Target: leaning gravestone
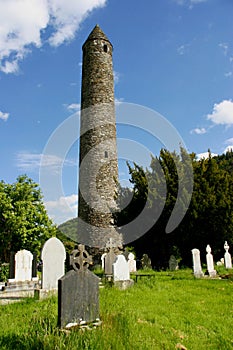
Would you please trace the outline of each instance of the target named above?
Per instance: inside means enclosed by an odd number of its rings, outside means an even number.
[[[151,260],[147,254],[143,254],[141,261],[142,268],[145,269],[151,269],[151,267],[152,269]]]
[[[207,255],[206,254],[207,268],[208,272],[210,277],[216,277],[216,269],[215,271],[214,266],[213,255],[211,253],[211,249],[210,245],[207,245],[206,249]]]
[[[232,269],[232,261],[230,253],[228,252],[229,248],[229,246],[226,240],[224,246],[225,251],[224,258],[225,263],[225,267],[228,269]]]
[[[128,262],[129,272],[132,273],[130,272],[135,272],[137,271],[136,266],[136,260],[133,258],[135,258],[133,253],[130,252],[128,255]]]
[[[65,276],[58,280],[58,325],[62,328],[70,325],[75,326],[80,324],[93,322],[99,318],[99,278],[88,269],[89,264],[93,261],[85,249],[84,245],[79,244],[78,249],[72,252],[70,260],[74,270],[70,270]]]
[[[50,290],[58,288],[58,279],[64,275],[65,271],[65,265],[66,253],[65,248],[62,242],[56,237],[52,237],[46,241],[42,249],[41,257],[43,262],[42,271],[42,289]]]
[[[174,255],[171,255],[169,261],[169,270],[174,271],[178,269],[179,267],[178,268],[178,263]]]
[[[193,266],[193,270],[194,274],[195,277],[200,278],[204,276],[204,274],[202,270],[200,256],[200,252],[199,250],[195,248],[196,249],[192,249]]]

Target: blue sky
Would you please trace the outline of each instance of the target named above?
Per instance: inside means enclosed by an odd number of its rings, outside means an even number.
[[[18,175],[25,173],[37,182],[40,182],[41,158],[45,151],[45,147],[56,129],[76,111],[80,105],[82,45],[97,22],[114,45],[113,59],[115,76],[115,96],[118,101],[140,105],[158,112],[177,130],[189,151],[200,155],[210,149],[213,154],[221,154],[233,144],[233,29],[232,24],[233,4],[232,0],[107,0],[0,0],[0,132],[1,180],[10,183],[14,182]],[[78,141],[68,151],[63,165],[62,178],[62,193],[54,191],[50,195],[42,187],[48,212],[55,222],[59,223],[76,215],[77,205],[77,173]],[[130,138],[144,145],[155,155],[160,149],[144,134],[131,127],[123,128],[119,124],[117,128],[118,137]],[[56,174],[57,166],[62,165],[58,155],[46,154],[46,172]],[[119,168],[121,182],[127,179],[126,168],[122,159]]]

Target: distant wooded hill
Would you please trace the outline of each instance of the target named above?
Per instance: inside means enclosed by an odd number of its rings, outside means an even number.
[[[58,229],[66,236],[72,240],[76,242],[77,242],[77,224],[78,220],[76,217],[65,222],[58,226]]]

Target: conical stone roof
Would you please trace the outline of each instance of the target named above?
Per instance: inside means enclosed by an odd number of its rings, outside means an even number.
[[[107,37],[99,26],[98,24],[97,24],[89,35],[83,46],[87,43],[86,42],[97,39],[99,39],[107,41],[112,45],[108,38]]]

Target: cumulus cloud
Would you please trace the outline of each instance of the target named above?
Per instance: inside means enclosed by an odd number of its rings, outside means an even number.
[[[196,128],[190,131],[192,132],[189,133],[193,134],[196,134],[201,135],[199,134],[204,134],[208,131],[204,128]]]
[[[199,160],[204,159],[208,159],[209,157],[209,152],[202,152],[204,153],[200,153],[196,155],[196,159]],[[218,155],[219,154],[211,153],[212,158],[213,157]]]
[[[43,166],[49,169],[47,170],[53,172],[51,173],[56,173],[60,171],[61,167],[65,165],[68,166],[76,166],[76,165],[75,161],[61,159],[60,157],[53,155],[48,155],[38,154],[26,152],[19,152],[16,156],[17,166],[20,170],[30,172],[38,171],[39,167]]]
[[[214,104],[213,111],[212,113],[207,115],[207,119],[212,121],[214,124],[231,125],[233,124],[233,102],[230,100],[224,100],[218,104]]]
[[[232,145],[228,145],[225,149],[223,153],[232,152],[233,152],[233,143]]]
[[[5,120],[3,121],[7,121],[8,117],[9,117],[9,113],[5,113],[1,111],[0,112],[0,119]]]
[[[59,225],[60,224],[66,221],[75,217],[77,217],[78,200],[78,196],[77,194],[73,194],[68,196],[63,196],[57,199],[58,200],[48,201],[44,203],[49,216],[52,218],[55,223]]]
[[[52,46],[58,46],[65,42],[73,39],[82,21],[96,8],[105,6],[107,0],[17,0],[0,0],[0,71],[7,73],[17,73],[20,61],[24,59],[27,54],[31,51],[32,47],[41,47],[46,41]]]

